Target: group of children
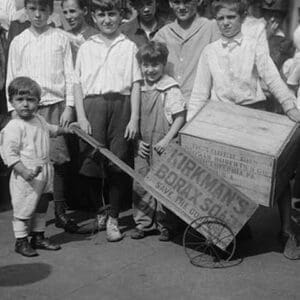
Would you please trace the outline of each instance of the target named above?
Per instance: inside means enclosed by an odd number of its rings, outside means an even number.
[[[247,6],[244,0],[217,0],[213,2],[213,13],[216,20],[209,20],[197,14],[199,0],[170,0],[169,3],[176,19],[164,25],[155,13],[157,6],[156,0],[132,1],[139,13],[133,28],[129,23],[121,25],[121,0],[92,0],[90,8],[81,0],[62,0],[62,10],[70,26],[69,33],[49,26],[48,21],[53,11],[53,0],[25,0],[25,8],[31,25],[12,40],[8,54],[7,87],[8,106],[12,119],[0,134],[0,153],[6,164],[12,169],[10,187],[14,215],[13,226],[16,239],[15,251],[25,256],[37,256],[35,249],[58,250],[60,246],[52,243],[44,236],[46,210],[53,191],[58,220],[72,232],[77,232],[78,226],[64,216],[64,165],[70,158],[63,134],[70,134],[69,124],[76,120],[82,130],[91,135],[123,161],[129,164],[133,160],[130,144],[134,144],[134,169],[143,176],[164,151],[169,143],[176,142],[177,131],[209,100],[225,102],[266,110],[266,99],[260,85],[261,78],[281,105],[288,117],[300,123],[300,114],[296,105],[296,98],[283,81],[269,54],[264,26],[246,16]],[[86,194],[100,202],[105,188],[110,203],[108,214],[97,214],[97,230],[106,230],[108,242],[120,241],[123,237],[118,224],[120,206],[129,184],[123,172],[109,161],[95,159],[94,151],[88,144],[80,143],[80,169]],[[177,221],[171,213],[137,183],[133,182],[133,212],[136,225],[130,236],[134,239],[142,239],[150,229],[159,229],[161,242],[170,240]],[[283,193],[277,198],[282,222],[281,236],[285,243],[284,255],[290,259],[300,259],[299,239],[292,229],[290,221],[290,199],[288,181]],[[90,26],[85,18],[89,10],[97,29]],[[30,243],[27,238],[32,235]]]

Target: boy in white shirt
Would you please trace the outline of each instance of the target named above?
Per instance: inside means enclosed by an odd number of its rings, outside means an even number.
[[[92,18],[100,31],[100,33],[91,37],[80,47],[77,55],[76,66],[77,83],[75,85],[75,101],[78,121],[82,129],[93,136],[97,140],[128,164],[131,160],[128,140],[135,138],[138,130],[140,94],[140,87],[141,73],[135,56],[137,49],[134,43],[121,34],[119,28],[121,21],[121,0],[92,0]],[[118,218],[121,202],[128,187],[128,182],[124,173],[110,162],[99,164],[93,158],[93,149],[86,144],[81,147],[83,158],[80,173],[85,176],[86,191],[98,198],[100,203],[101,191],[100,179],[107,177],[110,208],[107,222],[104,215],[97,229],[104,229],[106,225],[107,241],[120,241],[123,237],[118,226]]]
[[[264,94],[259,84],[260,77],[262,78],[270,90],[278,100],[289,118],[297,122],[300,122],[300,113],[295,105],[296,99],[282,80],[274,64],[264,46],[251,36],[241,34],[241,28],[245,13],[245,8],[244,4],[237,0],[220,0],[213,3],[214,12],[216,17],[217,23],[222,35],[220,39],[205,47],[201,55],[189,105],[187,119],[189,120],[210,100],[232,103],[262,110],[266,110],[266,103]],[[282,192],[277,196],[279,211],[281,216],[282,224],[280,236],[282,240],[287,241],[285,245],[284,255],[290,259],[300,259],[300,241],[293,231],[290,221],[290,202],[289,177],[280,189]]]
[[[48,20],[53,11],[53,0],[25,0],[25,6],[31,26],[13,39],[9,49],[7,79],[7,86],[15,78],[19,76],[28,76],[40,84],[42,91],[41,100],[39,106],[38,113],[44,116],[48,123],[59,125],[67,126],[72,119],[74,102],[73,93],[74,69],[70,44],[68,39],[60,29],[51,28],[48,24]],[[76,224],[65,215],[64,181],[65,163],[70,160],[65,138],[61,137],[51,139],[51,159],[54,163],[55,168],[54,185],[54,192],[56,223],[56,227],[61,227],[70,232],[75,232],[78,228]],[[12,112],[13,108],[8,101],[8,110]]]

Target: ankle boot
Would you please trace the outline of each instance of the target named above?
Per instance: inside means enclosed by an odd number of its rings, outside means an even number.
[[[49,239],[44,237],[44,233],[42,232],[33,232],[31,242],[30,242],[33,249],[39,249],[55,251],[61,249],[61,246],[53,243],[51,243]]]
[[[69,218],[65,213],[65,211],[64,202],[60,203],[61,202],[56,202],[55,205],[55,226],[58,228],[62,228],[67,232],[71,233],[75,233],[77,232],[79,228],[73,219]]]
[[[26,257],[31,257],[38,256],[38,254],[31,246],[28,241],[27,237],[23,237],[25,238],[18,238],[16,239],[15,248],[15,252],[16,252]]]

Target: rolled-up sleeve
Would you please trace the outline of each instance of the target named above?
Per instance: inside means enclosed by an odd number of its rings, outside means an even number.
[[[67,40],[65,48],[64,65],[65,80],[66,88],[66,105],[69,106],[74,106],[74,99],[73,88],[75,80],[75,73],[73,65],[73,61],[71,47],[69,40],[68,42]]]
[[[186,110],[186,103],[182,94],[179,88],[180,87],[174,86],[169,89],[166,93],[165,102],[165,115],[167,119],[170,124],[173,122],[172,116],[178,113],[182,112]]]
[[[133,49],[132,54],[133,52],[132,63],[132,80],[133,78],[132,82],[140,81],[142,80],[142,76],[139,64],[138,63],[136,56],[136,54],[138,50],[136,46],[134,45],[133,44]]]

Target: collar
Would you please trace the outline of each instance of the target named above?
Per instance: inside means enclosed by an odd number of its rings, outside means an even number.
[[[156,18],[156,25],[151,32],[152,33],[156,32],[165,25],[165,21],[161,18]],[[144,29],[141,26],[141,24],[138,18],[138,16],[134,21],[133,25],[135,28],[135,33],[138,34],[142,32],[144,33]]]
[[[164,74],[159,81],[155,84],[151,90],[157,90],[161,92],[163,92],[175,86],[179,86],[178,82],[177,82],[171,77],[165,74]],[[146,87],[143,83],[141,86],[141,91],[147,91]]]
[[[91,40],[97,43],[104,44],[105,44],[105,43],[102,38],[102,35],[98,33],[98,34],[93,35],[87,39],[90,40]],[[113,40],[113,41],[111,45],[112,46],[126,39],[125,35],[121,33]]]
[[[239,34],[234,37],[230,39],[224,38],[226,37],[221,37],[221,43],[224,48],[228,47],[230,45],[236,45],[240,46],[243,40],[243,36],[241,32]]]
[[[198,32],[201,27],[206,23],[207,19],[203,17],[200,17],[197,13],[190,27],[186,30],[183,29],[179,24],[177,19],[169,25],[171,30],[178,36],[182,39],[185,40],[187,40],[197,32]]]

